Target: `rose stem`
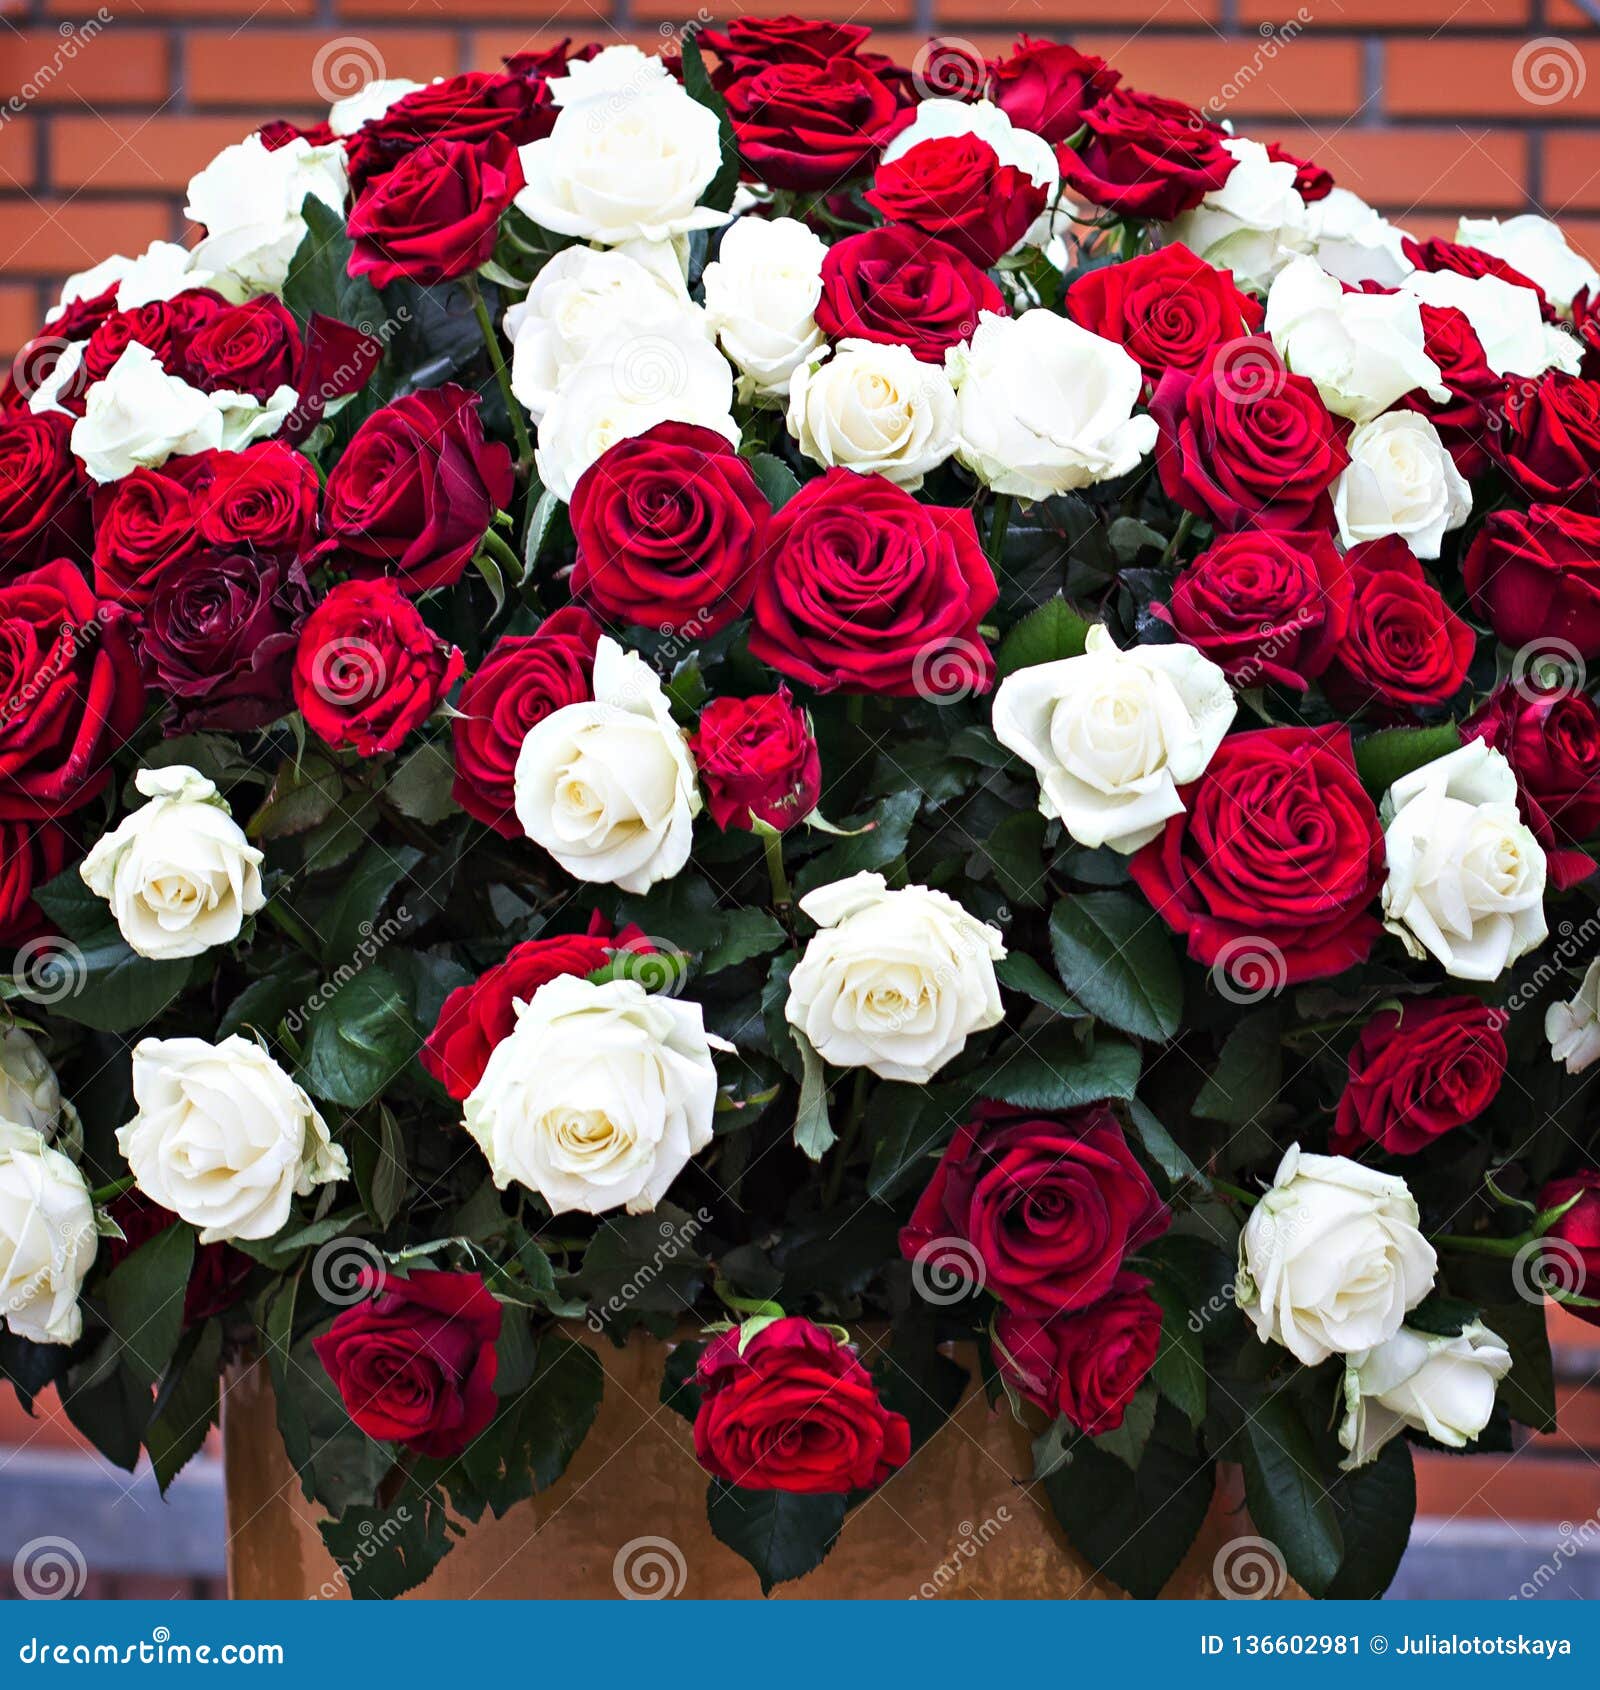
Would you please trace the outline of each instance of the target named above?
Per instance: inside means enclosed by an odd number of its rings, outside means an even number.
[[[496,332],[492,323],[476,273],[469,273],[465,279],[482,336],[503,398],[507,407],[518,448],[519,472],[524,474],[533,461],[533,448],[521,408],[514,396]]]

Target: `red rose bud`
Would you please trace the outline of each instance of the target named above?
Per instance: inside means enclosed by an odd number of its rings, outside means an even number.
[[[347,581],[334,587],[302,627],[293,665],[293,697],[308,726],[327,746],[349,747],[367,757],[394,750],[427,719],[463,671],[464,657],[429,628],[417,609],[393,581]]]
[[[795,706],[786,688],[776,693],[743,699],[718,697],[705,707],[690,741],[709,813],[718,829],[751,828],[753,817],[782,832],[805,818],[816,806],[821,789],[820,758],[805,712]]]
[[[35,414],[24,411],[0,415],[0,579],[60,557],[86,562],[91,548],[90,486],[70,448],[71,419],[57,413]]]
[[[308,548],[314,538],[320,489],[316,469],[306,457],[273,439],[239,452],[219,454],[215,470],[194,502],[195,530],[208,545],[220,550],[245,550],[264,556],[295,557]]]
[[[918,143],[891,162],[879,163],[873,186],[863,197],[892,224],[902,224],[944,241],[981,269],[987,269],[1018,243],[1045,207],[1048,190],[1015,165],[1002,165],[992,146],[975,134],[933,138]]]
[[[1329,1142],[1333,1154],[1354,1155],[1369,1141],[1396,1155],[1413,1155],[1444,1134],[1475,1119],[1494,1101],[1504,1077],[1508,1053],[1502,1033],[1506,1015],[1473,997],[1408,1000],[1398,1009],[1381,1009],[1366,1022],[1348,1058],[1348,1075]]]
[[[162,571],[192,554],[203,543],[195,522],[193,497],[188,486],[169,471],[138,467],[120,479],[95,490],[92,506],[94,515],[94,585],[100,598],[136,610],[142,609]]]
[[[1128,1405],[1153,1366],[1159,1346],[1162,1313],[1149,1291],[1150,1282],[1136,1273],[1119,1272],[1106,1296],[1080,1311],[1042,1320],[1003,1309],[995,1323],[996,1356],[1002,1377],[1053,1418],[1063,1415],[1088,1436],[1098,1436],[1120,1428]]]
[[[433,1459],[448,1460],[462,1453],[492,1422],[498,1405],[494,1387],[503,1310],[477,1274],[418,1270],[405,1279],[383,1275],[377,1297],[345,1309],[313,1346],[354,1423],[371,1438],[394,1441]]]
[[[206,392],[229,391],[248,393],[264,403],[280,386],[296,386],[304,351],[301,335],[291,312],[274,296],[264,294],[241,305],[229,307],[217,313],[186,345],[181,372],[191,384]]]
[[[1034,132],[1053,144],[1068,142],[1082,126],[1085,113],[1114,89],[1121,75],[1098,56],[1084,54],[1069,46],[1041,41],[1022,35],[1010,59],[990,62],[991,96],[1016,126]]]
[[[1296,171],[1294,190],[1306,204],[1315,203],[1328,197],[1335,185],[1332,173],[1323,166],[1293,154],[1276,142],[1269,142],[1265,150],[1271,161],[1294,164]]]
[[[1082,115],[1087,134],[1077,150],[1062,145],[1057,148],[1064,190],[1128,219],[1167,221],[1198,205],[1206,193],[1224,186],[1236,163],[1221,144],[1226,134],[1189,105],[1118,86]]]
[[[753,60],[736,60],[716,79],[734,129],[739,155],[747,171],[772,187],[809,191],[824,190],[866,172],[889,137],[900,109],[896,93],[866,63],[852,56],[838,56],[821,62],[792,59],[763,64]]]
[[[1535,504],[1526,511],[1491,511],[1468,550],[1461,570],[1473,608],[1490,622],[1499,640],[1508,647],[1539,646],[1557,650],[1563,643],[1587,659],[1600,655],[1600,516],[1548,504]]]
[[[1536,1198],[1540,1212],[1559,1208],[1576,1198],[1576,1202],[1544,1234],[1543,1264],[1549,1280],[1560,1289],[1592,1301],[1600,1301],[1600,1171],[1588,1169],[1547,1183]],[[1570,1312],[1592,1325],[1600,1326],[1600,1309],[1569,1305]]]
[[[797,1317],[783,1317],[761,1328],[742,1346],[739,1328],[715,1337],[702,1353],[695,1376],[702,1397],[694,1427],[695,1456],[710,1474],[744,1489],[833,1494],[877,1487],[910,1457],[910,1431],[907,1419],[883,1406],[872,1378],[853,1353],[825,1330]]]
[[[1488,443],[1492,454],[1531,501],[1573,506],[1588,512],[1600,512],[1600,479],[1594,468],[1600,461],[1600,382],[1551,370],[1533,381],[1515,379],[1506,384],[1500,427],[1489,432]]]

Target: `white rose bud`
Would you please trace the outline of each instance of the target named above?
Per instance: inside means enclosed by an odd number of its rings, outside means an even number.
[[[948,459],[956,448],[956,397],[943,370],[919,361],[907,347],[846,338],[820,365],[800,367],[792,377],[786,426],[804,454],[821,465],[877,474],[913,493],[920,488],[926,475]]]
[[[197,1038],[142,1039],[132,1052],[132,1089],[138,1112],[115,1136],[141,1192],[199,1229],[199,1242],[269,1239],[286,1224],[294,1195],[308,1195],[315,1186],[349,1177],[345,1152],[331,1143],[327,1127],[304,1090],[256,1043],[235,1033],[215,1045]]]
[[[1334,486],[1333,501],[1341,542],[1346,547],[1392,535],[1401,536],[1419,559],[1437,559],[1444,534],[1462,526],[1471,512],[1472,490],[1459,473],[1432,420],[1414,411],[1385,413],[1355,429],[1347,441],[1350,461]]]
[[[1231,271],[1239,288],[1263,294],[1286,263],[1308,247],[1307,209],[1295,188],[1296,165],[1271,158],[1263,144],[1243,138],[1229,138],[1221,143],[1237,162],[1222,187],[1207,193],[1197,207],[1184,213],[1166,227],[1168,239],[1183,244],[1213,266]]]
[[[1490,981],[1547,937],[1543,901],[1546,879],[1546,855],[1518,812],[1516,779],[1502,752],[1474,740],[1402,777],[1388,789],[1381,806],[1388,874],[1381,898],[1385,924],[1419,961],[1431,953],[1454,978]]]
[[[1477,1438],[1492,1416],[1497,1384],[1511,1369],[1511,1356],[1501,1337],[1477,1320],[1452,1337],[1432,1335],[1404,1327],[1379,1347],[1349,1356],[1343,1381],[1345,1413],[1338,1435],[1348,1454],[1340,1467],[1349,1471],[1371,1462],[1391,1439],[1408,1426],[1449,1447],[1459,1449]]]
[[[92,1201],[82,1173],[66,1155],[49,1147],[37,1130],[0,1118],[0,1309],[11,1332],[38,1344],[73,1344],[82,1335],[82,1316],[78,1301],[81,1286],[97,1255],[98,1237]]]
[[[576,879],[613,884],[628,892],[643,893],[653,882],[675,876],[688,860],[693,822],[702,805],[685,733],[674,721],[659,679],[640,657],[602,635],[593,667],[594,700],[563,706],[533,726],[523,742],[514,771],[515,809],[524,831]]]
[[[164,960],[194,956],[238,938],[245,918],[265,904],[260,875],[263,852],[250,845],[211,781],[190,767],[176,765],[136,772],[136,789],[150,800],[97,842],[79,868],[84,884],[110,905],[123,939],[141,956]]]
[[[1181,644],[1136,646],[1121,652],[1103,625],[1090,628],[1085,655],[1020,669],[1000,682],[991,707],[996,739],[1030,763],[1040,784],[1039,809],[1047,818],[1058,818],[1078,844],[1130,853],[1157,837],[1166,819],[1184,810],[1177,789],[1202,775],[1234,718],[1238,704],[1222,670],[1193,647]]]
[[[691,1157],[711,1143],[718,1081],[710,1050],[733,1048],[705,1033],[699,1004],[649,993],[635,980],[597,982],[565,975],[540,986],[527,1004],[519,1004],[516,1026],[494,1049],[478,1084],[464,1103],[465,1129],[483,1150],[498,1188],[516,1182],[539,1194],[556,1214],[573,1210],[597,1215],[624,1206],[631,1214],[653,1210]]]
[[[771,402],[788,396],[792,374],[826,345],[813,315],[821,294],[821,267],[828,245],[797,219],[748,216],[738,219],[722,235],[716,260],[704,267],[703,281],[706,312],[723,350],[739,370],[738,398],[744,403]]]
[[[1564,1064],[1569,1075],[1580,1074],[1600,1059],[1600,958],[1590,963],[1577,991],[1570,1000],[1550,1005],[1546,1012],[1545,1033],[1550,1045],[1552,1061]]]
[[[65,1115],[75,1122],[75,1111],[64,1101],[56,1072],[32,1036],[22,1028],[13,1026],[0,1035],[0,1119],[32,1129],[48,1139],[54,1136]]]
[[[863,1066],[882,1079],[922,1084],[963,1049],[969,1036],[997,1024],[1003,1013],[993,964],[1007,954],[1000,932],[972,916],[948,895],[919,885],[890,891],[882,874],[863,872],[808,893],[798,907],[819,925],[790,979],[785,1015],[826,1061],[840,1067]]]
[[[1241,1236],[1236,1300],[1255,1325],[1260,1340],[1281,1343],[1306,1365],[1314,1367],[1332,1355],[1373,1349],[1400,1330],[1405,1314],[1423,1300],[1433,1285],[1437,1255],[1418,1229],[1419,1211],[1404,1180],[1344,1158],[1304,1154],[1296,1144],[1284,1156],[1271,1187],[1251,1211]]]
[[[169,458],[222,447],[223,411],[206,395],[165,370],[152,351],[135,341],[124,348],[107,375],[88,389],[84,412],[71,429],[71,448],[93,480],[102,484],[120,479],[137,467],[157,468]]]
[[[1542,289],[1553,307],[1563,314],[1569,313],[1575,296],[1587,289],[1593,295],[1600,286],[1600,274],[1588,260],[1572,250],[1558,224],[1530,212],[1506,220],[1461,218],[1455,239],[1499,258]]]

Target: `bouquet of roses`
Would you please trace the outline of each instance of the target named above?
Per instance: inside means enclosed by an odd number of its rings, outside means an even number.
[[[1253,1521],[1313,1594],[1376,1595],[1392,1576],[1414,1511],[1410,1442],[1509,1450],[1513,1423],[1554,1423],[1544,1298],[1600,1310],[1600,1189],[1584,1073],[1600,1054],[1600,718],[1584,673],[1600,646],[1600,276],[1541,218],[1463,223],[1457,241],[1413,241],[1319,169],[1064,46],[1024,39],[999,62],[944,41],[899,68],[855,26],[784,17],[701,31],[670,54],[563,46],[429,84],[372,83],[307,132],[277,123],[224,150],[189,186],[197,246],[158,244],[75,277],[13,369],[0,421],[0,940],[13,949],[0,1051],[0,1366],[26,1401],[48,1384],[107,1457],[172,1479],[216,1419],[222,1369],[253,1355],[271,1369],[282,1439],[338,1555],[359,1543],[358,1592],[419,1583],[464,1526],[556,1481],[597,1412],[607,1339],[674,1338],[662,1399],[691,1419],[713,1528],[771,1583],[804,1574],[970,1391],[1036,1434],[1033,1482],[1083,1555],[1133,1592],[1157,1592],[1197,1533],[1220,1461],[1241,1463]]]

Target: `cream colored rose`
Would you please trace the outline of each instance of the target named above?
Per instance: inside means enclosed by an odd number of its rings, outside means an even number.
[[[95,1259],[99,1245],[93,1206],[83,1174],[67,1156],[49,1147],[35,1129],[0,1118],[0,1310],[11,1333],[39,1344],[73,1344],[82,1335],[82,1317],[78,1300],[81,1286]]]
[[[819,364],[797,368],[792,377],[787,417],[788,430],[805,455],[821,465],[877,474],[913,493],[920,488],[926,475],[948,459],[956,448],[956,397],[943,370],[919,361],[907,347],[846,338]]]
[[[541,986],[518,1012],[516,1027],[495,1048],[477,1086],[465,1101],[465,1128],[485,1154],[498,1188],[516,1183],[538,1193],[554,1212],[602,1213],[624,1207],[632,1214],[654,1209],[690,1158],[710,1144],[718,1082],[710,1050],[733,1048],[705,1033],[699,1004],[649,993],[635,980],[599,982],[564,975]]]
[[[79,868],[84,884],[109,903],[123,938],[140,955],[160,960],[190,957],[238,938],[245,918],[265,905],[259,870],[264,854],[250,844],[211,781],[185,765],[137,771],[135,786],[149,800],[94,845]]]
[[[1552,1004],[1547,1008],[1544,1026],[1553,1061],[1564,1064],[1567,1072],[1573,1075],[1583,1072],[1600,1059],[1600,958],[1589,964],[1577,991],[1570,1000]]]
[[[127,344],[106,376],[88,389],[83,415],[73,425],[70,445],[91,478],[102,484],[120,479],[137,467],[157,468],[173,455],[187,455],[222,446],[222,413],[209,397],[176,376],[168,374],[154,354],[139,342]]]
[[[821,267],[828,245],[796,218],[739,217],[722,235],[716,260],[706,266],[703,276],[705,310],[723,350],[739,370],[738,397],[744,404],[780,401],[789,393],[792,375],[827,344],[813,316],[821,293]]]
[[[1499,258],[1542,289],[1553,307],[1564,314],[1569,313],[1575,296],[1586,289],[1593,295],[1600,290],[1600,274],[1588,260],[1572,250],[1558,224],[1530,212],[1506,220],[1461,218],[1455,239]]]
[[[1503,1339],[1478,1320],[1452,1336],[1431,1335],[1405,1327],[1379,1346],[1348,1356],[1343,1382],[1345,1414],[1339,1429],[1340,1443],[1349,1454],[1340,1467],[1351,1471],[1372,1461],[1392,1438],[1408,1426],[1451,1448],[1461,1449],[1479,1436],[1492,1416],[1497,1384],[1511,1369],[1512,1359]]]
[[[1547,937],[1544,907],[1546,855],[1518,812],[1516,778],[1502,753],[1475,739],[1402,777],[1389,788],[1380,805],[1388,870],[1381,901],[1386,925],[1418,960],[1432,954],[1452,977],[1488,982]]]
[[[1102,625],[1090,628],[1084,655],[1020,669],[1000,682],[992,704],[995,738],[1030,764],[1040,782],[1039,809],[1047,818],[1059,818],[1076,842],[1129,854],[1158,836],[1166,819],[1184,810],[1176,789],[1202,774],[1234,719],[1237,703],[1222,670],[1194,648],[1183,644],[1137,646],[1121,652]]]
[[[641,893],[655,882],[676,875],[688,859],[693,821],[702,805],[685,733],[674,721],[659,679],[640,657],[602,635],[593,667],[594,700],[563,706],[533,726],[523,742],[514,771],[515,809],[524,831],[576,879],[613,884],[628,892]]]
[[[1007,953],[999,931],[975,918],[946,894],[917,885],[890,891],[882,874],[863,872],[808,893],[798,907],[818,925],[790,979],[785,1015],[827,1062],[840,1067],[864,1066],[882,1079],[923,1084],[963,1049],[970,1035],[997,1024],[1003,1014],[993,965]]]
[[[132,1088],[137,1112],[115,1137],[142,1193],[198,1228],[200,1242],[270,1239],[288,1221],[292,1197],[350,1175],[344,1150],[332,1144],[325,1123],[304,1090],[256,1043],[235,1033],[214,1045],[198,1038],[142,1039],[132,1052]]]
[[[1241,1236],[1236,1297],[1262,1340],[1283,1344],[1305,1365],[1315,1366],[1331,1356],[1373,1349],[1400,1330],[1405,1314],[1423,1300],[1433,1285],[1437,1255],[1419,1230],[1419,1211],[1404,1180],[1344,1158],[1305,1154],[1295,1145],[1283,1157],[1272,1186],[1251,1211]]]
[[[12,1122],[38,1132],[49,1141],[63,1123],[76,1124],[76,1112],[64,1101],[57,1074],[33,1037],[21,1027],[12,1026],[0,1036],[0,1120]]]
[[[1366,541],[1398,534],[1421,560],[1438,558],[1444,534],[1462,526],[1470,515],[1472,495],[1431,420],[1412,410],[1384,414],[1354,429],[1348,442],[1350,461],[1334,486],[1333,503],[1341,541],[1347,548]]]
[[[1265,293],[1276,275],[1297,254],[1308,249],[1307,208],[1295,189],[1296,168],[1293,163],[1271,159],[1264,145],[1241,137],[1223,140],[1222,147],[1235,158],[1235,165],[1222,187],[1207,193],[1199,205],[1166,225],[1168,239],[1183,244],[1211,265],[1231,271],[1237,284],[1250,292]]]

